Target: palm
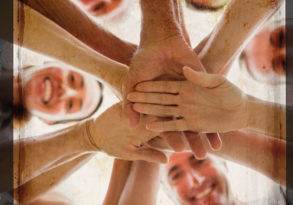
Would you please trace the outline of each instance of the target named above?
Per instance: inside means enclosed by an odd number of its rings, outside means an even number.
[[[202,88],[195,86],[190,83],[190,90],[183,93],[187,96],[181,96],[186,99],[185,106],[189,108],[189,112],[192,110],[196,113],[187,115],[193,118],[198,118],[196,119],[187,119],[188,122],[197,122],[197,126],[199,127],[199,131],[215,131],[230,131],[230,127],[236,128],[234,126],[241,128],[245,122],[245,112],[243,112],[245,109],[245,102],[244,104],[242,93],[237,87],[225,80],[219,86],[211,88]],[[201,130],[202,128],[210,126],[207,130]],[[239,125],[239,119],[243,119],[243,123],[242,121]],[[237,125],[232,124],[235,122]],[[213,115],[213,118],[209,117]]]

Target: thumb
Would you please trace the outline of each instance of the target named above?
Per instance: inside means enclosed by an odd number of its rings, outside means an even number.
[[[135,151],[134,156],[135,159],[138,160],[143,160],[148,162],[159,163],[165,163],[167,162],[167,158],[165,154],[162,152],[155,149],[144,147],[141,148]]]
[[[224,82],[224,78],[222,78],[222,76],[214,74],[208,74],[203,72],[199,72],[192,69],[190,67],[184,66],[183,69],[183,73],[186,79],[196,85],[199,86],[207,88],[212,88],[216,87],[220,85]]]

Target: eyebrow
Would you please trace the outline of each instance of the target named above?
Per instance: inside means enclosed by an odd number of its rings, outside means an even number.
[[[172,173],[173,172],[177,171],[179,168],[179,166],[177,165],[175,165],[172,167],[171,168],[168,172],[168,176],[170,176]]]

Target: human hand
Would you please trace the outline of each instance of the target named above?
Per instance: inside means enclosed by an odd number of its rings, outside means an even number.
[[[112,156],[123,159],[128,160],[144,160],[150,162],[160,162],[158,163],[166,162],[166,157],[163,152],[142,145],[146,142],[155,137],[159,135],[158,133],[149,131],[145,129],[146,123],[152,121],[152,119],[144,117],[141,120],[139,124],[136,128],[131,128],[129,127],[127,119],[122,112],[121,104],[116,104],[103,113],[99,118],[94,121],[88,121],[88,134],[89,138],[93,145],[102,151]]]
[[[125,80],[123,92],[124,98],[124,108],[126,113],[130,120],[130,124],[134,126],[139,122],[139,114],[132,109],[132,104],[126,98],[127,94],[134,90],[134,86],[139,83],[146,81],[162,79],[175,80],[183,80],[182,69],[183,65],[187,65],[196,70],[204,70],[202,65],[197,56],[181,36],[174,36],[158,42],[153,42],[139,47],[131,62],[130,69],[126,80]]]
[[[129,74],[125,84],[124,96],[124,105],[127,113],[130,118],[131,124],[134,125],[139,121],[139,114],[132,109],[132,104],[125,97],[130,91],[133,91],[133,87],[138,83],[144,81],[164,79],[173,80],[183,80],[182,67],[186,63],[195,70],[200,70],[205,71],[197,56],[181,36],[174,36],[174,37],[166,39],[162,41],[147,45],[142,46],[134,57],[131,65]],[[194,144],[193,141],[201,140],[198,135],[199,134],[188,132],[183,139],[183,137],[178,136],[179,133],[168,132],[162,134],[166,136],[166,138],[169,144],[173,147],[175,151],[180,151],[185,146],[184,142],[186,138],[189,144]],[[206,136],[212,149],[217,150],[221,147],[221,139],[217,133],[208,133]],[[194,148],[196,156],[200,158],[204,157],[206,153],[204,154],[196,154],[198,153],[202,153],[200,148]],[[184,133],[180,133],[181,136]]]
[[[247,97],[242,91],[220,75],[208,74],[194,71],[185,67],[184,70],[184,75],[188,81],[161,81],[140,83],[136,87],[137,92],[130,93],[127,98],[134,103],[133,109],[138,112],[145,114],[153,115],[161,117],[172,116],[179,118],[174,120],[167,121],[159,121],[148,123],[146,127],[150,130],[159,132],[174,131],[185,131],[189,130],[199,132],[211,133],[212,132],[225,132],[246,127],[248,120],[248,113],[246,109],[247,103]]]

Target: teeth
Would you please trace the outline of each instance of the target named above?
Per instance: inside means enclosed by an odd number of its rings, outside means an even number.
[[[48,103],[51,98],[52,92],[52,85],[50,80],[49,79],[45,79],[45,87],[44,98],[43,98],[45,103]]]
[[[211,193],[212,189],[211,187],[210,187],[206,189],[202,192],[197,194],[196,198],[199,199],[200,199],[206,196]]]

